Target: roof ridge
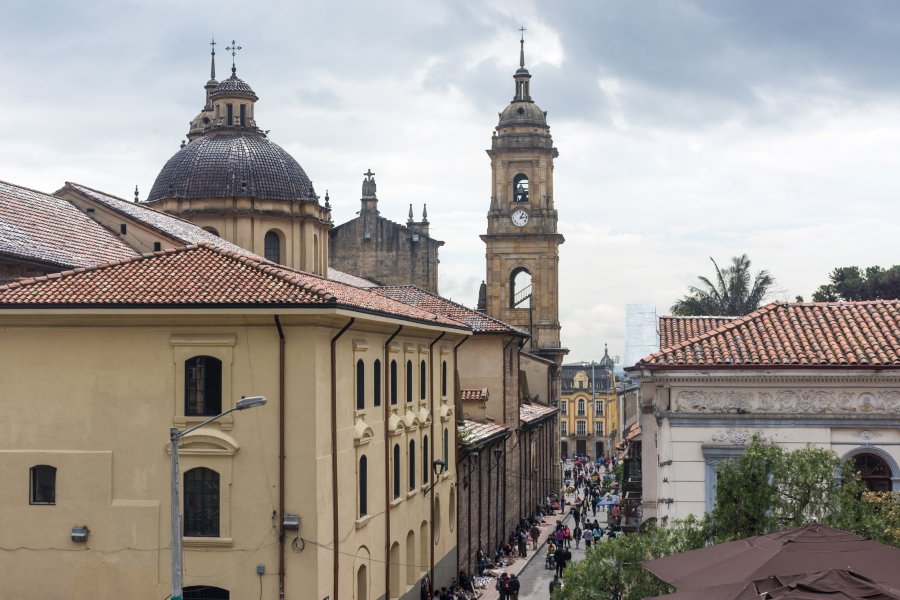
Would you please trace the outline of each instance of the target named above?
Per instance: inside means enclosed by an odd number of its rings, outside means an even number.
[[[20,189],[26,190],[35,193],[55,198],[52,194],[32,188],[25,186],[17,184],[4,180],[0,179],[0,184],[3,184]]]
[[[772,302],[742,316],[734,318],[728,322],[686,339],[672,346],[661,348],[656,352],[644,358],[651,358],[661,356],[667,353],[683,349],[697,342],[704,338],[723,333],[730,328],[733,328],[765,314],[781,306],[785,306],[790,303],[784,303]],[[640,362],[645,362],[642,358]]]
[[[165,255],[189,251],[197,249],[199,246],[195,244],[175,248],[171,248],[153,252],[137,254],[136,256],[131,257],[114,261],[110,261],[86,267],[80,267],[50,274],[19,279],[0,286],[0,291],[19,288],[51,280],[67,278],[79,274],[86,272],[92,272],[97,270],[119,266],[146,259],[154,258]]]

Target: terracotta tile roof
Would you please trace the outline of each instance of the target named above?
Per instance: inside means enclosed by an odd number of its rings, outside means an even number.
[[[88,267],[139,255],[117,237],[92,220],[67,201],[30,189],[0,181],[0,253],[21,259],[63,267]]]
[[[79,184],[71,182],[66,182],[65,187],[55,193],[57,194],[69,188],[105,206],[114,211],[136,220],[157,231],[186,245],[208,243],[219,247],[225,250],[261,258],[253,253],[211,233],[188,221],[131,201]]]
[[[23,279],[0,287],[0,306],[12,307],[93,306],[219,306],[323,305],[339,306],[465,330],[465,326],[451,319],[351,286],[331,281],[309,274],[289,270],[248,255],[226,251],[209,243],[141,255],[135,258],[33,278]]]
[[[369,288],[376,287],[378,284],[366,279],[328,267],[327,272],[328,279],[362,288]]]
[[[526,423],[533,423],[549,415],[556,413],[558,409],[552,406],[537,404],[521,404],[519,410],[520,420]]]
[[[660,349],[664,349],[681,343],[691,338],[697,337],[726,324],[738,317],[710,316],[693,316],[689,317],[661,316],[659,320]]]
[[[461,396],[461,400],[477,400],[486,401],[488,398],[488,391],[486,387],[482,389],[466,389],[460,390]]]
[[[462,424],[458,428],[463,432],[470,432],[467,434],[463,433],[463,436],[468,439],[468,445],[473,446],[479,445],[490,439],[509,431],[509,427],[505,425],[501,425],[486,422],[482,423],[469,420],[464,420]]]
[[[410,305],[419,307],[434,313],[443,315],[465,324],[476,333],[508,333],[528,337],[527,333],[499,320],[414,286],[384,286],[371,289],[374,292]]]
[[[900,300],[880,300],[876,301],[833,303],[773,303],[701,335],[660,351],[642,359],[634,368],[709,367],[727,368],[742,367],[868,367],[878,366],[900,367]]]

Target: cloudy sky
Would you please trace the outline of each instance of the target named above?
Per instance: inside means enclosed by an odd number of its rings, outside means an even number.
[[[447,241],[441,253],[441,294],[473,306],[484,271],[483,233],[491,190],[488,149],[498,113],[513,98],[519,26],[526,26],[526,63],[532,74],[532,96],[548,115],[556,147],[555,196],[561,233],[560,286],[562,337],[573,361],[599,358],[607,342],[612,354],[623,354],[625,304],[654,302],[662,314],[716,260],[744,253],[778,279],[777,300],[809,295],[837,265],[897,264],[900,253],[900,3],[889,0],[578,0],[481,2],[462,0],[191,2],[180,0],[75,1],[6,0],[0,30],[3,130],[0,140],[0,179],[50,192],[73,180],[130,199],[136,183],[144,195],[187,131],[188,121],[202,108],[210,37],[216,36],[219,80],[230,67],[223,43],[235,39],[243,48],[237,58],[238,72],[258,93],[257,122],[304,167],[321,196],[329,189],[338,224],[357,211],[363,171],[375,170],[382,215],[404,223],[409,204],[427,204],[434,237]]]

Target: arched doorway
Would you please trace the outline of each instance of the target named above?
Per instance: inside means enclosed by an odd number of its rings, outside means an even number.
[[[855,466],[867,488],[872,491],[892,491],[892,472],[887,462],[879,456],[869,453],[861,453],[851,457],[854,461]]]

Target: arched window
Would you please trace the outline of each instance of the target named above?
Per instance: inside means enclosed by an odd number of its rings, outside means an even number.
[[[400,481],[400,449],[399,444],[395,444],[393,451],[393,495],[394,499],[400,498],[400,492],[401,488]]]
[[[357,575],[357,591],[356,600],[367,600],[368,583],[367,576],[366,565],[361,565],[358,570]]]
[[[37,465],[30,468],[30,504],[45,504],[50,505],[55,504],[55,484],[57,468],[47,465]]]
[[[420,380],[419,384],[420,390],[420,400],[425,400],[427,397],[427,366],[425,360],[420,360]]]
[[[585,403],[584,399],[578,399],[577,404],[577,416],[585,416]]]
[[[377,359],[374,361],[373,376],[373,388],[374,406],[377,407],[381,406],[381,395],[382,391],[381,386],[382,377],[381,368],[381,361]]]
[[[408,459],[409,465],[409,490],[411,491],[415,490],[416,484],[416,471],[415,448],[415,441],[410,439],[409,446],[409,455]]]
[[[872,491],[891,491],[892,487],[892,483],[891,479],[892,475],[890,467],[885,460],[880,457],[873,454],[864,453],[853,456],[855,466],[867,488]]]
[[[529,202],[529,183],[527,175],[520,173],[513,178],[513,196],[514,202]]]
[[[390,405],[396,405],[398,401],[397,394],[397,364],[395,360],[392,360],[390,364]]]
[[[390,553],[390,565],[389,563],[391,593],[393,597],[400,597],[400,571],[401,567],[400,562],[400,549],[398,541],[392,543]]]
[[[523,266],[512,271],[509,282],[510,286],[510,308],[529,308],[532,291],[532,277],[530,272]]]
[[[443,437],[443,459],[446,464],[445,472],[449,472],[449,431],[445,427]]]
[[[278,263],[282,262],[281,257],[281,239],[278,233],[274,230],[270,230],[265,234],[264,241],[264,256],[267,260]]]
[[[429,452],[429,447],[428,445],[429,439],[427,434],[423,436],[422,452],[423,460],[423,483],[426,484],[429,482],[430,475]]]
[[[221,392],[222,386],[222,361],[210,356],[196,356],[185,361],[185,416],[215,416],[222,412]]]
[[[447,362],[442,360],[441,383],[441,393],[443,397],[447,397]]]
[[[359,517],[367,516],[367,459],[365,455],[362,455],[359,461],[359,472],[358,476],[359,482]]]
[[[414,531],[410,530],[408,533],[406,541],[406,552],[407,574],[406,581],[408,585],[415,584],[417,577],[417,568],[415,557],[415,536]]]
[[[408,404],[413,402],[413,368],[412,361],[408,360],[406,363],[406,401]]]
[[[434,537],[433,541],[436,546],[440,539],[441,528],[440,523],[441,525],[440,499],[439,495],[435,495],[434,500],[434,523],[435,525],[433,530],[434,532]]]
[[[184,473],[184,535],[190,537],[219,537],[220,498],[219,477],[218,473],[208,468],[198,467]]]
[[[356,410],[365,410],[365,365],[363,359],[358,359],[356,366]]]
[[[206,585],[199,585],[195,586],[183,587],[183,600],[230,600],[230,591],[217,587],[213,587]]]
[[[423,567],[429,563],[429,533],[430,527],[428,521],[422,521],[420,528],[420,551],[419,562]]]

